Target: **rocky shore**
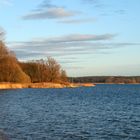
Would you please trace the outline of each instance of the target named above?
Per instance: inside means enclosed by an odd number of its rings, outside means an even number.
[[[0,140],[9,140],[5,133],[4,132],[0,130]]]
[[[14,89],[29,88],[69,88],[84,87],[90,87],[95,86],[94,84],[90,83],[64,83],[66,84],[58,83],[24,83],[26,84],[18,83],[0,83],[0,89]]]

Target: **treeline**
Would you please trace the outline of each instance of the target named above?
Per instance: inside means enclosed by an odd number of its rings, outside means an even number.
[[[48,57],[47,60],[42,60],[44,59],[34,61],[26,62],[19,62],[19,64],[22,69],[30,78],[32,83],[41,82],[58,82],[56,83],[66,82],[68,81],[66,71],[61,68],[60,64],[57,63],[56,60],[50,57]]]
[[[66,82],[68,81],[66,73],[56,61],[56,60],[50,57],[47,58],[47,60],[42,60],[44,59],[34,61],[26,62],[21,62],[16,58],[15,54],[8,49],[3,42],[4,41],[0,41],[0,82],[14,82],[27,83],[34,82],[32,83],[39,82],[58,82],[56,83]]]
[[[73,77],[75,78],[70,77],[69,79],[71,82],[78,83],[89,83],[87,82],[92,83],[117,83],[115,84],[120,83],[128,84],[131,83],[140,83],[140,76],[90,76],[88,77]]]

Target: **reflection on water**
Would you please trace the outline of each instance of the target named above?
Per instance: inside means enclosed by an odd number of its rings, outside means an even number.
[[[0,130],[2,130],[8,135],[11,140],[126,140],[140,140],[140,85],[97,85],[96,87],[88,88],[62,89],[28,89],[6,90],[0,90]]]

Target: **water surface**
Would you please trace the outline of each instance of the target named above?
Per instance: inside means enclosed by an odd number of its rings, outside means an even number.
[[[79,88],[71,89],[73,88],[61,89],[28,89],[6,90],[0,90],[0,130],[2,130],[9,136],[10,140],[140,140],[140,85],[99,85],[89,88]]]

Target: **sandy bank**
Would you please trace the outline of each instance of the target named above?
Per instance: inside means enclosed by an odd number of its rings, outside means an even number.
[[[90,83],[83,83],[85,84],[81,83],[76,84],[72,83],[63,84],[57,83],[28,83],[24,84],[18,83],[0,83],[0,89],[14,89],[29,88],[68,88],[83,87],[90,87],[95,86],[94,84]]]

